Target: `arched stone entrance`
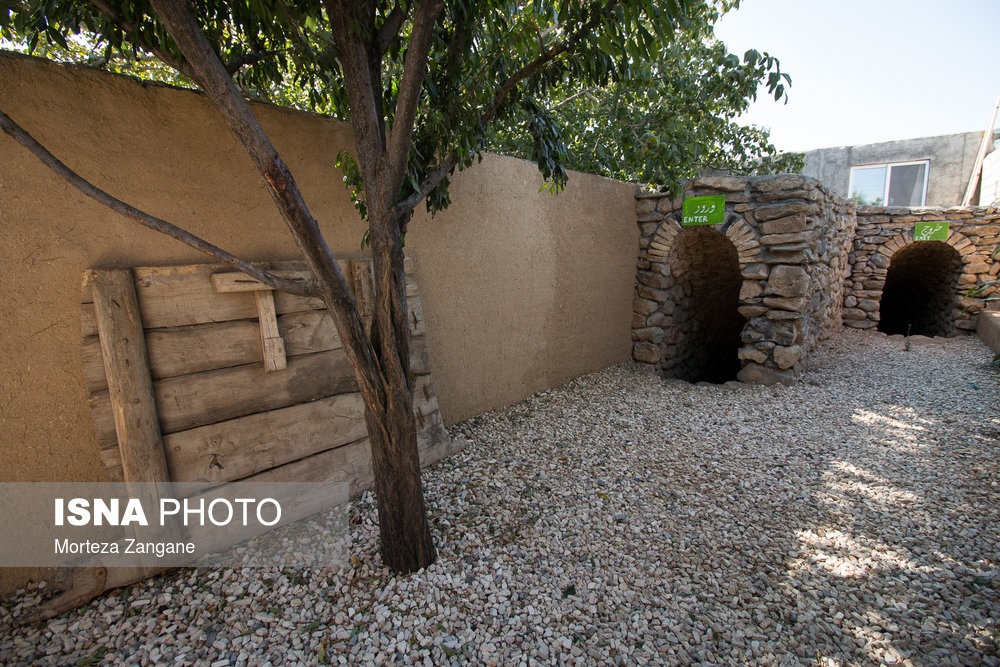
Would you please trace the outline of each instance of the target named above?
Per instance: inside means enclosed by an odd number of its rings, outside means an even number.
[[[907,334],[929,336],[946,336],[955,333],[954,309],[957,303],[956,291],[963,268],[962,258],[957,250],[945,242],[933,241],[918,241],[900,248],[891,256],[880,301],[878,330],[887,334]]]
[[[703,177],[684,184],[684,197],[725,196],[724,222],[682,226],[684,198],[671,199],[666,193],[638,194],[636,208],[640,234],[632,320],[633,359],[669,377],[720,382],[731,379],[760,384],[788,383],[802,370],[815,344],[840,326],[847,254],[854,231],[854,206],[829,194],[819,183],[801,176],[783,175],[747,179],[735,177]]]
[[[674,374],[677,378],[692,382],[705,381],[718,384],[734,379],[742,367],[737,353],[741,345],[741,333],[747,321],[738,311],[742,281],[737,249],[724,234],[711,228],[684,228],[674,240],[674,259],[673,274],[683,296],[678,301],[674,314],[674,324],[677,328],[677,348]]]
[[[876,207],[859,207],[857,213],[857,230],[848,260],[852,268],[845,282],[843,317],[844,324],[853,328],[874,329],[891,334],[906,334],[907,323],[911,324],[911,333],[927,335],[947,335],[976,329],[979,314],[986,304],[966,295],[974,288],[984,287],[983,296],[999,293],[990,284],[1000,273],[1000,265],[995,254],[1000,242],[1000,210],[989,208],[911,209]],[[916,240],[914,227],[920,222],[948,222],[950,231],[946,239],[939,241]],[[951,284],[950,296],[944,289]]]
[[[694,382],[705,381],[718,383],[735,380],[743,365],[741,351],[747,318],[739,309],[750,303],[747,298],[761,298],[760,277],[766,277],[766,269],[761,263],[761,249],[757,234],[740,215],[730,215],[723,225],[716,227],[701,226],[681,228],[678,215],[671,215],[661,222],[649,242],[647,269],[638,272],[633,325],[634,349],[638,360],[654,364],[666,376]]]

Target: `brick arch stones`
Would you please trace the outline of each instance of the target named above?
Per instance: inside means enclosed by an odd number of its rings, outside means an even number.
[[[682,227],[679,222],[680,212],[674,212],[661,221],[649,243],[647,252],[650,270],[638,278],[637,297],[655,304],[645,316],[646,331],[640,331],[637,343],[644,343],[644,351],[656,352],[657,366],[665,375],[693,382],[704,381],[719,383],[735,379],[741,368],[739,352],[747,319],[739,311],[739,307],[745,305],[740,296],[755,291],[744,286],[745,281],[755,282],[755,277],[743,278],[747,267],[761,260],[760,236],[741,215],[729,212],[723,225]]]

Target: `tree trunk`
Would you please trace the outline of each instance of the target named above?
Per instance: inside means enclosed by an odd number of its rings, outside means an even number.
[[[310,213],[293,178],[194,19],[186,0],[151,0],[155,10],[187,60],[200,87],[215,104],[261,174],[319,286],[320,295],[335,322],[356,375],[365,404],[379,510],[383,564],[399,572],[410,572],[433,563],[435,552],[423,502],[412,400],[413,383],[409,373],[407,314],[400,219],[394,209],[409,149],[410,127],[397,137],[397,172],[394,178],[387,178],[379,109],[371,80],[368,59],[360,56],[371,52],[351,26],[349,7],[330,6],[351,104],[352,124],[369,201],[370,229],[376,296],[371,336],[366,336],[356,303],[314,217]],[[439,5],[422,11],[426,31],[432,27]],[[419,89],[421,71],[409,75],[411,84]],[[364,88],[371,94],[358,94]]]
[[[436,557],[433,539],[427,519],[420,474],[415,415],[413,411],[413,385],[409,370],[409,339],[401,245],[384,254],[394,255],[388,264],[398,266],[398,272],[390,271],[391,280],[379,280],[379,267],[386,263],[373,242],[373,260],[376,270],[376,303],[369,341],[341,334],[357,375],[365,405],[365,415],[369,434],[380,529],[380,548],[384,565],[397,572],[408,573],[430,565]],[[344,312],[344,304],[337,301],[327,283],[320,277],[325,304],[336,316]]]
[[[420,474],[415,423],[412,407],[412,395],[404,402],[391,402],[381,414],[376,414],[366,405],[366,417],[371,445],[380,534],[380,550],[384,565],[397,572],[408,573],[427,566],[434,562],[436,555],[432,535],[427,521]]]
[[[385,565],[399,572],[409,572],[431,565],[436,557],[432,534],[427,520],[421,482],[415,418],[413,410],[413,382],[410,372],[408,311],[401,232],[401,219],[390,207],[387,196],[370,210],[369,217],[376,300],[370,338],[380,365],[381,376],[384,381],[385,406],[366,404],[366,417],[369,429],[380,529],[382,558]]]

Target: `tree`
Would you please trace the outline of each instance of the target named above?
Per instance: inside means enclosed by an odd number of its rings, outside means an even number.
[[[554,87],[543,101],[532,101],[544,110],[524,109],[513,122],[497,127],[491,138],[490,150],[544,162],[555,149],[537,144],[518,126],[543,123],[552,137],[549,143],[565,145],[566,153],[558,156],[563,167],[678,192],[681,180],[694,177],[707,170],[723,170],[738,174],[797,172],[804,166],[801,153],[779,153],[769,140],[768,132],[758,127],[739,125],[735,120],[764,87],[777,101],[786,100],[791,80],[775,57],[753,50],[747,51],[742,61],[712,35],[710,22],[690,22],[671,43],[663,46],[655,60],[634,62],[629,77],[609,82],[607,86],[589,86],[573,80]],[[554,160],[547,168],[557,170]]]
[[[363,395],[372,453],[384,565],[404,573],[429,565],[436,558],[420,482],[408,352],[407,310],[403,269],[403,238],[415,207],[423,200],[432,213],[448,205],[448,181],[455,168],[468,167],[483,148],[490,125],[508,118],[516,104],[524,106],[570,79],[597,86],[627,76],[633,61],[653,58],[682,22],[705,21],[710,8],[699,0],[620,0],[505,2],[501,0],[309,0],[293,3],[282,0],[145,0],[124,3],[113,0],[77,0],[63,3],[22,1],[2,8],[0,22],[4,36],[20,36],[36,43],[42,38],[67,47],[72,36],[82,33],[117,58],[155,57],[204,91],[243,146],[262,178],[314,278],[300,282],[288,281],[117,199],[69,169],[1,111],[0,127],[83,193],[146,226],[165,233],[282,291],[320,297],[334,318]],[[366,333],[355,300],[291,174],[252,113],[244,93],[278,88],[291,81],[352,125],[357,154],[339,156],[361,214],[367,218],[376,292],[372,324]]]

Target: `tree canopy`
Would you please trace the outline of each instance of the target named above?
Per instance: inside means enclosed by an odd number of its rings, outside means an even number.
[[[741,173],[800,172],[802,155],[777,151],[763,128],[741,125],[735,120],[764,87],[777,101],[786,100],[790,79],[774,56],[751,49],[741,60],[712,35],[712,24],[739,2],[695,3],[664,4],[671,21],[652,20],[617,3],[602,32],[577,36],[579,56],[556,58],[553,65],[530,74],[492,113],[492,123],[478,123],[478,113],[493,106],[490,97],[515,73],[586,15],[587,3],[555,2],[514,3],[448,2],[435,29],[404,187],[414,196],[443,153],[452,152],[460,169],[483,149],[533,160],[557,190],[564,185],[568,168],[675,191],[680,181],[711,169]],[[331,32],[325,29],[323,3],[196,3],[195,13],[209,16],[202,26],[243,93],[249,98],[350,119],[350,110]],[[198,87],[179,65],[183,60],[141,3],[122,4],[114,21],[99,9],[106,3],[15,3],[0,20],[0,36],[42,55],[183,86]],[[385,49],[381,75],[385,83],[398,79],[403,69],[408,25],[402,21],[396,40]],[[352,155],[342,155],[340,163],[364,214],[363,183]],[[436,211],[448,204],[447,177],[427,195],[427,209]],[[374,23],[398,20],[411,2],[375,10]],[[386,85],[383,112],[391,128],[394,90]]]
[[[535,108],[524,109],[512,122],[498,127],[490,142],[493,150],[538,161],[551,171],[558,171],[559,166],[676,192],[682,179],[694,177],[706,171],[721,170],[739,174],[797,172],[802,168],[802,154],[779,152],[770,142],[766,129],[738,124],[737,119],[757,96],[762,87],[778,101],[787,100],[787,88],[792,81],[773,56],[750,49],[741,60],[712,36],[710,23],[690,23],[668,44],[663,45],[656,59],[634,62],[626,78],[615,79],[604,86],[587,86],[575,81],[567,81],[549,91],[544,101],[531,101]],[[538,144],[539,131],[525,132],[518,124],[530,127],[540,123],[549,136],[547,143]]]

